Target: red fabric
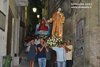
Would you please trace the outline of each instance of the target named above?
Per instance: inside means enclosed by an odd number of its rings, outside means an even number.
[[[48,31],[48,26],[42,25],[40,25],[38,29],[39,32],[41,30]]]
[[[41,30],[48,31],[48,26],[44,25],[46,24],[46,22],[43,18],[38,29],[39,32]]]

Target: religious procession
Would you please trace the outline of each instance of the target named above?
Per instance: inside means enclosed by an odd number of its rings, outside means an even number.
[[[0,0],[0,67],[100,67],[100,0]]]
[[[29,63],[30,67],[72,67],[73,63],[73,47],[71,41],[71,40],[64,41],[63,38],[63,24],[65,19],[64,15],[61,11],[61,8],[58,8],[58,10],[54,12],[55,13],[51,16],[53,17],[48,20],[45,19],[45,17],[43,17],[39,24],[36,25],[35,36],[30,38],[31,39],[26,39],[25,42],[26,49],[25,50],[27,55],[27,59]],[[50,23],[52,23],[52,26],[50,26]]]

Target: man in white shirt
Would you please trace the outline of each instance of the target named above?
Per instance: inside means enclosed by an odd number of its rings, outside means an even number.
[[[66,59],[66,55],[64,54],[66,54],[65,50],[61,44],[59,45],[57,46],[59,47],[52,47],[52,49],[56,51],[57,55],[57,67],[65,67],[66,65],[66,61],[65,63]]]
[[[65,46],[68,50],[69,49],[68,51],[67,49],[66,56],[66,67],[72,67],[73,63],[73,45],[72,45],[70,40],[68,40]]]

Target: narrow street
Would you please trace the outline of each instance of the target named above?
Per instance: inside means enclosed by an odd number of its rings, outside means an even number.
[[[53,57],[54,57],[53,62],[51,65],[55,67],[58,65],[54,63],[58,63],[59,63],[60,59],[56,57],[62,56],[59,58],[62,58],[64,56],[63,60],[60,60],[63,62],[63,67],[65,67],[64,65],[66,65],[67,61],[71,61],[71,67],[100,67],[100,0],[0,0],[0,67],[7,66],[7,65],[13,67],[29,67],[29,61],[27,60],[30,60],[30,63],[34,63],[32,61],[36,58],[34,57],[37,56],[37,58],[41,58],[41,57],[43,54],[42,59],[44,59],[44,66],[46,63],[46,59],[49,59],[51,62],[51,57]],[[48,52],[47,48],[50,49],[54,50],[55,53],[51,54],[49,52],[47,56],[47,52]],[[68,46],[67,47],[66,49],[66,45],[71,45],[72,46],[69,50]],[[50,62],[47,63],[48,67]],[[10,56],[10,58],[4,58],[7,57]],[[35,67],[38,67],[36,64]],[[71,55],[67,55],[68,53]],[[41,54],[41,55],[38,55],[36,54]],[[46,57],[49,55],[50,57]],[[40,65],[42,65],[41,63],[40,61]],[[32,46],[33,47],[30,47],[28,46]],[[28,47],[30,48],[27,50]],[[34,50],[31,49],[34,48]],[[70,52],[72,53],[70,54],[69,52]],[[35,46],[32,45],[34,44]],[[61,50],[59,49],[62,48]],[[43,50],[44,52],[41,51]],[[21,64],[20,62],[21,59]],[[41,42],[42,40],[42,44]],[[36,50],[35,48],[36,46]],[[34,55],[33,53],[34,51]],[[17,60],[16,58],[17,56]]]

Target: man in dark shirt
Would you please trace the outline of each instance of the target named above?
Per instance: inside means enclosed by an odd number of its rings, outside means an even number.
[[[51,67],[57,67],[56,62],[57,57],[56,52],[55,50],[51,50]]]
[[[46,52],[48,52],[48,50],[46,46],[46,44],[44,40],[45,39],[40,39],[40,44],[37,45],[38,53],[38,59],[39,67],[46,67]]]
[[[38,58],[46,58],[46,51],[45,47],[40,44],[38,44],[37,47],[39,49],[43,49],[40,51],[38,51]]]

